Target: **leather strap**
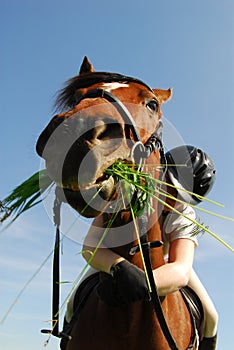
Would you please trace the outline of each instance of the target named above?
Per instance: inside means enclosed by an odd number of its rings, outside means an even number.
[[[54,245],[53,266],[53,280],[52,303],[52,330],[44,329],[41,330],[42,333],[51,334],[55,336],[60,338],[65,335],[59,331],[59,313],[60,291],[60,229],[59,231],[60,223],[60,214],[61,202],[58,193],[60,190],[57,186],[55,192],[56,197],[55,198],[53,210],[54,216],[54,223],[56,227],[55,241]]]
[[[163,244],[163,242],[159,240],[150,242],[142,243],[141,245],[144,249],[145,247],[146,245],[147,247],[147,249],[157,248],[162,246]],[[129,255],[131,255],[131,256],[136,254],[136,253],[140,251],[140,249],[139,245],[136,245],[132,247],[129,251]]]

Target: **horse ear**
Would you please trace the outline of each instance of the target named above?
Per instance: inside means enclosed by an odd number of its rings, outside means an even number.
[[[87,56],[85,56],[83,60],[82,64],[80,68],[79,74],[89,73],[94,72],[94,68],[92,64],[90,62]]]
[[[155,89],[153,89],[154,92],[156,96],[159,101],[160,104],[162,104],[170,100],[172,96],[172,88],[167,89],[169,90]]]

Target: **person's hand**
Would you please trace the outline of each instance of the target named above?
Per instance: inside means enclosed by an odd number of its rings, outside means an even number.
[[[134,265],[125,260],[124,260],[114,266],[111,270],[111,274],[103,281],[97,286],[97,293],[101,300],[111,306],[115,306],[126,305],[137,301],[144,300],[150,300],[150,295],[148,289],[145,275],[143,271]]]

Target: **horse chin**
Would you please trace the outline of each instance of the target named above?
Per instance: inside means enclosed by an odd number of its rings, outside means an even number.
[[[76,188],[76,186],[62,186],[66,202],[81,215],[88,218],[92,218],[97,216],[108,206],[115,195],[116,191],[115,183],[114,178],[111,176],[103,180],[99,179],[93,184],[86,186],[82,188]]]

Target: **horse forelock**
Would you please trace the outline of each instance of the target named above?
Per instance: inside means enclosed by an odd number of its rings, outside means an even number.
[[[69,108],[73,108],[76,101],[76,91],[83,88],[87,88],[93,85],[100,83],[129,83],[133,82],[141,85],[145,87],[149,90],[152,91],[152,90],[149,86],[139,79],[123,75],[118,73],[100,72],[94,72],[78,75],[70,79],[65,83],[65,87],[59,91],[58,95],[55,102],[55,109],[60,112],[68,109]]]

